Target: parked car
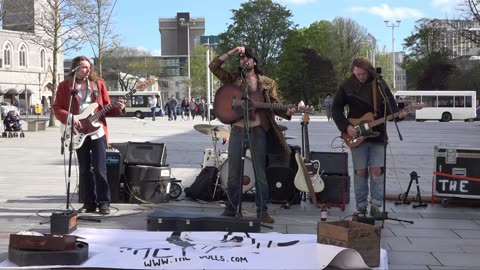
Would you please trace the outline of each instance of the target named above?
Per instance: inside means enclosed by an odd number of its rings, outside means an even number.
[[[20,112],[18,108],[16,106],[12,105],[8,102],[0,102],[0,107],[1,119],[3,120],[7,113],[13,110],[15,110],[19,115],[20,113]]]

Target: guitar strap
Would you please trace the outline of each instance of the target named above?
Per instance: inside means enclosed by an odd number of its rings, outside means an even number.
[[[97,98],[99,93],[97,83],[89,80],[91,89],[93,89],[93,94],[95,98],[95,99],[97,102],[98,104],[98,98]]]
[[[374,112],[374,116],[377,117],[377,81],[375,77],[372,82],[372,90],[373,102]]]

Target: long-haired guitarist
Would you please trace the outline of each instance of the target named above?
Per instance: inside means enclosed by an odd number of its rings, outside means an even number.
[[[268,191],[268,185],[265,172],[267,153],[274,149],[289,155],[290,149],[285,140],[282,133],[275,121],[275,115],[289,120],[296,109],[290,108],[285,111],[278,111],[271,109],[264,109],[252,110],[249,119],[249,132],[253,140],[251,146],[256,158],[255,168],[257,169],[256,194],[257,217],[264,223],[274,223],[274,219],[267,213]],[[210,63],[209,68],[225,85],[232,85],[237,87],[230,89],[224,89],[224,91],[234,91],[241,89],[237,96],[241,96],[246,86],[242,78],[242,71],[246,79],[250,98],[257,102],[272,103],[278,103],[276,81],[263,75],[258,58],[251,48],[244,46],[238,46],[219,56]],[[240,193],[243,189],[240,185],[241,164],[244,120],[240,119],[233,122],[229,139],[228,156],[229,163],[227,184],[229,201],[222,215],[227,216],[235,216],[238,209]],[[238,70],[232,74],[221,67],[230,56],[237,56]],[[215,99],[215,103],[222,101],[227,108],[231,108],[232,100],[219,100]]]
[[[99,120],[101,126],[92,134],[86,138],[81,147],[76,150],[79,166],[79,176],[80,192],[81,198],[84,204],[79,210],[79,212],[95,212],[98,206],[99,214],[109,214],[110,192],[107,177],[106,156],[106,152],[108,141],[108,130],[105,116],[101,116]],[[72,105],[73,123],[75,130],[89,129],[86,121],[81,121],[76,115],[80,114],[91,105],[95,103],[99,105],[94,111],[98,111],[110,104],[110,98],[105,84],[102,79],[97,76],[89,59],[84,56],[77,56],[72,61],[71,66],[71,70],[76,70],[69,78],[61,82],[58,87],[55,100],[53,107],[55,116],[58,120],[64,124],[70,123],[72,118],[68,111],[70,96],[72,92],[72,86],[74,86]],[[105,114],[111,116],[118,116],[125,113],[125,107],[123,99],[118,99],[113,108]]]
[[[335,95],[332,107],[332,115],[337,127],[342,133],[342,138],[348,142],[354,143],[364,139],[365,140],[351,149],[354,172],[354,187],[357,211],[363,215],[367,214],[369,190],[369,177],[370,179],[370,215],[377,218],[381,215],[380,208],[383,204],[384,190],[383,174],[384,158],[384,145],[387,141],[387,137],[384,131],[384,123],[368,130],[368,125],[359,125],[360,120],[372,115],[372,119],[364,120],[374,120],[399,111],[394,98],[387,84],[376,71],[372,64],[366,58],[358,57],[353,60],[350,69],[352,75],[341,83]],[[389,111],[389,106],[384,102],[387,98],[393,111]],[[349,107],[347,118],[344,113],[345,106]],[[404,112],[399,112],[399,117],[405,117]]]

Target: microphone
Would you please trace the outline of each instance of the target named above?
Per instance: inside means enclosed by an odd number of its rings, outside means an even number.
[[[77,72],[80,67],[80,65],[77,66],[71,70],[69,74],[70,76]]]
[[[249,62],[245,62],[242,67],[242,70],[244,70],[249,66]]]

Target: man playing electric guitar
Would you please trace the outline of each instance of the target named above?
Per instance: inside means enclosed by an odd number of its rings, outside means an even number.
[[[387,84],[376,71],[372,64],[366,58],[358,57],[353,60],[350,70],[352,72],[351,76],[342,82],[339,86],[334,98],[332,109],[332,115],[336,125],[340,132],[346,132],[350,136],[355,138],[361,135],[358,128],[355,128],[348,118],[360,118],[368,113],[372,113],[377,119],[399,111],[394,98]],[[358,213],[363,215],[367,214],[367,209],[369,202],[371,206],[370,211],[370,215],[374,217],[381,217],[380,207],[383,205],[384,191],[383,173],[384,159],[384,145],[387,139],[384,129],[384,124],[380,124],[371,130],[371,132],[378,132],[378,136],[370,137],[366,138],[360,145],[351,149],[354,172],[354,186],[356,205]],[[397,117],[404,117],[406,113],[400,110]],[[345,106],[349,107],[348,116],[346,117],[344,113]],[[369,198],[369,186],[368,179],[370,176],[370,201]],[[389,101],[390,106],[385,103],[385,99]],[[394,111],[389,111],[390,107]]]
[[[108,131],[107,124],[104,114],[99,119],[102,125],[98,132],[87,137],[81,147],[76,150],[79,166],[79,192],[84,205],[78,212],[95,212],[98,206],[99,214],[109,214],[110,192],[107,177],[106,156],[106,152],[108,141]],[[72,116],[68,112],[71,93],[73,92],[73,98],[71,108],[73,115],[77,115],[81,113],[93,103],[99,104],[96,111],[100,110],[110,104],[110,100],[107,89],[104,82],[98,77],[94,71],[90,60],[84,56],[77,56],[72,61],[71,70],[76,71],[67,79],[61,82],[58,87],[55,100],[53,107],[55,116],[60,122],[64,124],[71,121]],[[125,105],[123,100],[120,99],[115,102],[115,108],[105,113],[109,116],[118,116],[125,113]],[[76,130],[83,130],[82,121],[73,116],[73,125]],[[72,84],[75,88],[72,92]]]

